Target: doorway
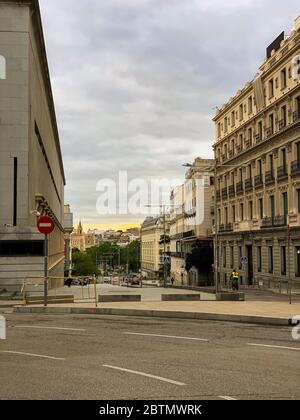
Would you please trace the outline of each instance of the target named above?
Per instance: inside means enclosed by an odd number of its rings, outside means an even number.
[[[247,246],[247,250],[248,264],[248,284],[249,286],[253,286],[253,247],[251,246]]]

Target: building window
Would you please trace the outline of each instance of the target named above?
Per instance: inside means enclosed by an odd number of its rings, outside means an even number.
[[[276,197],[272,196],[270,198],[270,204],[271,214],[272,224],[274,224],[275,218],[275,198]]]
[[[269,117],[269,125],[270,133],[273,134],[274,134],[274,116],[272,113]]]
[[[226,256],[226,247],[223,247],[223,266],[225,269],[227,265]]]
[[[242,121],[244,116],[244,110],[243,105],[242,103],[239,107],[239,117],[240,121]]]
[[[286,192],[285,191],[282,195],[282,206],[283,216],[287,217],[288,215],[288,193]]]
[[[234,248],[235,247],[231,246],[230,253],[231,265],[231,269],[234,269]]]
[[[269,98],[271,99],[274,95],[274,81],[272,78],[269,82]]]
[[[253,201],[249,201],[249,220],[252,221],[253,219]]]
[[[264,218],[264,210],[263,199],[259,199],[259,214],[260,220],[263,220]]]
[[[285,67],[281,72],[281,89],[285,89],[287,86],[287,72]]]
[[[23,257],[40,256],[40,257],[44,255],[44,241],[0,241],[0,256],[9,257]]]
[[[300,213],[300,189],[297,189],[297,198],[298,210],[299,215]]]
[[[235,112],[233,111],[231,115],[231,124],[233,128],[235,125]]]
[[[242,270],[242,260],[241,262],[242,256],[242,248],[243,247],[239,246],[238,253],[238,258],[239,270]]]
[[[271,245],[269,248],[269,274],[273,274],[274,270],[274,261],[273,248]]]
[[[284,246],[282,247],[281,248],[281,275],[286,276],[287,272],[287,262],[286,247]]]
[[[240,221],[243,222],[244,220],[244,204],[242,204],[244,203],[240,204]]]
[[[257,270],[260,274],[262,271],[262,247],[260,246],[258,247],[257,248]]]
[[[248,113],[251,114],[252,114],[253,110],[253,99],[251,95],[248,100]]]
[[[300,247],[296,247],[295,250],[295,261],[296,265],[295,269],[295,273],[297,277],[300,277]]]
[[[234,224],[236,221],[236,207],[234,206],[232,206],[232,220]],[[299,191],[300,193],[300,190]]]

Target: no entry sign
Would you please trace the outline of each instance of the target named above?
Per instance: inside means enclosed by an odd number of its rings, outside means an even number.
[[[44,216],[39,219],[37,225],[39,232],[46,235],[50,234],[54,231],[55,227],[55,222],[48,216]]]

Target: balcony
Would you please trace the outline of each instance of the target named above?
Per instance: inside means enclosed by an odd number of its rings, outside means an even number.
[[[233,230],[233,225],[231,222],[230,224],[226,224],[225,227],[225,232],[233,232],[234,228]]]
[[[281,119],[283,120],[280,120],[278,124],[279,126],[279,130],[283,130],[287,125],[286,119]]]
[[[294,161],[293,163],[292,161],[291,168],[291,174],[292,176],[296,176],[300,175],[300,162],[298,161]]]
[[[273,219],[271,218],[264,218],[262,221],[261,228],[263,229],[272,228],[273,226]]]
[[[266,138],[267,138],[271,137],[274,133],[274,129],[271,127],[269,128],[267,128],[266,131]]]
[[[233,158],[234,156],[234,150],[230,150],[229,153],[229,158]]]
[[[299,120],[300,118],[300,109],[296,111],[293,113],[293,122],[295,122]]]
[[[215,212],[215,206],[211,206],[211,215],[214,216]]]
[[[243,149],[242,145],[238,145],[236,149],[237,150],[237,154],[241,153]]]
[[[255,177],[255,187],[259,187],[263,186],[263,175],[261,174],[256,176]]]
[[[222,199],[225,199],[225,201],[228,197],[228,189],[227,188],[223,188],[222,191]]]
[[[265,179],[265,181],[266,185],[271,184],[275,182],[274,170],[273,170],[266,172]]]
[[[260,144],[258,143],[262,142],[263,139],[262,134],[259,133],[255,135],[255,138],[256,144]]]
[[[277,179],[281,181],[282,180],[286,180],[288,178],[288,174],[287,165],[282,165],[284,166],[279,167],[277,173]]]
[[[277,227],[282,227],[287,226],[287,216],[277,216],[276,218],[275,216],[274,222],[274,226]]]
[[[216,194],[216,199],[218,203],[221,199],[221,195],[220,191],[217,191]]]
[[[222,162],[226,161],[228,159],[226,154],[223,154],[222,157]]]
[[[237,194],[242,194],[244,191],[244,187],[243,182],[239,182],[238,184],[237,182],[236,189]]]
[[[248,192],[252,190],[253,190],[253,182],[251,177],[250,179],[246,180],[245,183],[245,191]]]
[[[251,148],[253,144],[252,139],[248,139],[245,144],[246,145],[246,149],[250,149]]]
[[[231,186],[229,186],[229,196],[230,198],[235,196],[235,186],[233,185]]]

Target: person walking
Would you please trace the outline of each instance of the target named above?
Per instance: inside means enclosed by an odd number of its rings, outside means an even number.
[[[233,291],[239,291],[239,273],[238,271],[234,269],[231,275],[232,288]]]

